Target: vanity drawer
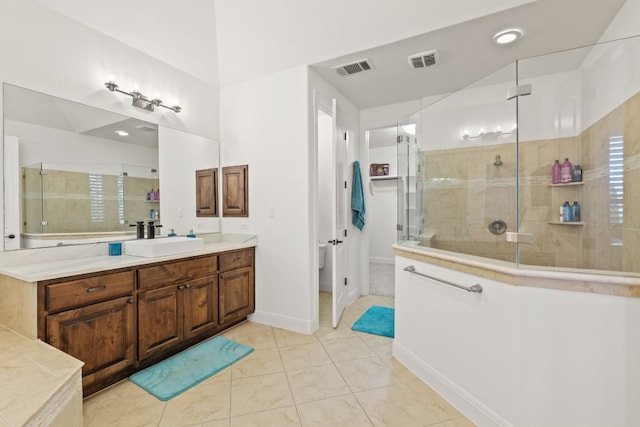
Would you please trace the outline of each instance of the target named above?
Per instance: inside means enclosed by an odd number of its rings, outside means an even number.
[[[247,250],[225,254],[219,256],[219,271],[226,271],[249,266],[253,265],[253,249],[247,249]]]
[[[75,280],[45,285],[45,298],[46,310],[50,312],[58,311],[72,307],[76,307],[103,300],[132,293],[134,288],[134,276],[133,271],[125,271],[123,272],[97,275]]]
[[[138,270],[138,285],[139,289],[148,289],[172,283],[178,283],[214,274],[217,270],[217,256],[209,256],[201,258],[167,263],[155,266],[140,268]]]

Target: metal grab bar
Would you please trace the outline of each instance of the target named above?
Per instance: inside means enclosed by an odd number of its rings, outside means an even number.
[[[428,275],[421,273],[416,271],[414,266],[409,266],[403,269],[405,271],[418,275],[440,282],[469,292],[482,293],[483,289],[480,284],[475,284],[470,287],[467,287],[441,279]]]

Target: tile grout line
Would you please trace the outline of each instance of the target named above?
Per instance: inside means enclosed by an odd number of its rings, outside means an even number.
[[[294,408],[295,408],[297,417],[300,424],[302,427],[302,421],[296,400],[292,390],[288,374],[280,349],[281,348],[278,344],[277,339],[274,332],[274,341],[276,342],[276,346],[280,360],[282,364],[283,370],[292,399]]]

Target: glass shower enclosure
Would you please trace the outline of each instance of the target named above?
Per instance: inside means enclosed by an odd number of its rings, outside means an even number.
[[[617,272],[634,275],[640,272],[640,116],[640,36],[521,60],[501,69],[465,88],[445,96],[400,121],[398,125],[398,243],[419,249],[444,251],[513,263],[522,267]],[[557,159],[560,169],[554,178],[553,165]]]

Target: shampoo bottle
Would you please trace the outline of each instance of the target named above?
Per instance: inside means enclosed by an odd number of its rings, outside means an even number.
[[[552,184],[558,184],[560,181],[560,172],[561,166],[559,162],[560,161],[556,159],[552,167]]]
[[[155,193],[153,189],[151,189],[149,193],[150,197],[150,200],[153,201],[155,200]]]
[[[580,222],[581,221],[581,217],[580,206],[577,201],[574,201],[572,207],[571,206],[572,217],[572,221],[576,222]]]
[[[569,161],[566,157],[561,165],[560,172],[560,182],[563,183],[570,183],[572,180],[572,165]]]
[[[575,165],[573,166],[572,177],[572,181],[575,182],[581,182],[582,180],[582,169],[580,165]]]
[[[571,206],[568,201],[565,201],[563,205],[563,222],[572,222],[572,210]]]

